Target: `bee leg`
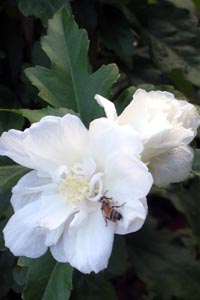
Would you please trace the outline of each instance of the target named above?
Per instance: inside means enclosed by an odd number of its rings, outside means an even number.
[[[119,208],[125,205],[127,203],[125,202],[122,204],[117,206],[116,204],[116,206],[112,206],[112,208]]]
[[[106,194],[109,190],[106,190],[103,195],[104,198]],[[109,200],[112,200],[112,197],[105,197]]]

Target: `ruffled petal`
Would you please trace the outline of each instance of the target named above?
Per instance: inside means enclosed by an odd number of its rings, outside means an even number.
[[[67,220],[74,212],[74,208],[68,205],[65,198],[57,194],[49,194],[44,192],[38,200],[30,203],[15,212],[13,216],[12,216],[4,229],[4,235],[7,247],[16,255],[23,255],[29,257],[37,257],[41,255],[46,251],[46,247],[57,242],[62,233],[61,229],[63,225]]]
[[[90,125],[89,132],[90,139],[90,143],[89,147],[90,155],[92,154],[95,160],[98,169],[103,171],[107,164],[107,160],[111,157],[117,153],[124,154],[122,153],[128,154],[131,156],[140,157],[140,153],[142,152],[143,148],[139,135],[128,125],[121,126],[116,123],[109,120],[105,118],[101,118],[93,121]]]
[[[48,177],[40,177],[38,176],[36,171],[31,171],[22,177],[18,182],[16,186],[12,189],[12,193],[11,202],[14,209],[14,211],[20,209],[29,203],[30,203],[37,200],[41,197],[42,191],[44,191],[45,187],[49,190],[51,186],[51,179]]]
[[[32,226],[28,226],[27,224],[30,218],[33,211],[37,211],[38,207],[37,201],[29,204],[24,208],[18,211],[11,217],[9,221],[5,227],[3,231],[4,234],[5,244],[15,256],[26,256],[32,258],[36,258],[42,255],[46,252],[47,248],[45,244],[45,232],[37,229],[39,228]]]
[[[33,224],[33,226],[38,226],[42,228],[47,229],[51,231],[56,229],[65,222],[66,222],[69,217],[75,212],[75,208],[72,205],[68,204],[67,200],[62,196],[58,194],[50,194],[43,193],[40,200],[38,202],[39,205],[37,210],[32,216],[30,219],[29,224]]]
[[[117,123],[121,125],[128,124],[129,124],[139,133],[142,138],[146,135],[146,133],[149,129],[149,114],[147,108],[147,103],[148,99],[146,97],[146,91],[142,90],[143,89],[138,89],[134,95],[133,94],[133,99],[131,102],[124,110],[119,116],[117,119]],[[136,93],[138,95],[136,99],[135,98]]]
[[[163,130],[163,131],[156,134],[150,138],[146,140],[142,141],[144,142],[144,150],[142,154],[142,159],[145,163],[149,163],[149,161],[155,157],[159,156],[159,155],[171,150],[172,149],[179,146],[184,143],[186,144],[190,143],[194,136],[193,132],[189,129],[181,128],[181,127],[177,125],[175,130],[172,128]]]
[[[121,204],[125,202],[128,203],[146,197],[152,185],[153,181],[152,176],[145,164],[136,158],[125,155],[117,155],[112,157],[108,163],[105,169],[104,176],[104,190],[108,192],[105,196],[112,197],[113,201],[117,203]]]
[[[53,230],[47,232],[45,240],[45,245],[47,246],[51,246],[56,244],[60,238],[63,233],[65,225],[65,223],[62,224],[57,228]]]
[[[61,118],[59,117],[49,116],[42,118],[39,122],[34,124],[23,132],[15,130],[11,130],[3,134],[0,140],[0,155],[6,155],[18,163],[26,167],[46,172],[53,171],[61,165],[67,164],[69,166],[78,161],[81,161],[84,156],[87,144],[88,144],[88,131],[78,117],[69,114]]]
[[[115,107],[115,106],[112,102],[105,98],[100,95],[96,94],[95,97],[95,98],[100,106],[104,108],[105,113],[108,119],[112,121],[115,121],[117,117],[117,113]]]
[[[153,159],[151,160],[149,166],[148,164],[149,169],[153,176],[154,180],[154,184],[160,187],[163,187],[171,183],[179,182],[184,180],[188,177],[190,172],[191,172],[191,168],[193,159],[193,151],[190,147],[186,145],[183,145],[172,149],[168,151],[163,154],[157,156]]]
[[[179,100],[180,103],[183,108],[182,114],[181,116],[181,120],[183,124],[184,127],[191,130],[194,134],[195,137],[197,133],[197,128],[199,127],[200,123],[200,117],[195,106],[190,103],[186,102],[188,101]]]
[[[60,240],[56,245],[51,247],[51,252],[55,259],[62,262],[68,262],[74,267],[83,273],[89,273],[93,271],[97,273],[106,267],[108,263],[108,260],[111,254],[113,242],[114,234],[114,224],[108,224],[108,226],[105,226],[105,221],[100,210],[95,213],[89,215],[88,218],[77,231],[70,235],[66,230],[64,234]]]
[[[147,215],[148,209],[146,201],[146,198],[144,198],[139,200],[125,203],[122,207],[117,209],[120,213],[122,215],[122,219],[116,222],[116,226],[115,233],[123,235],[126,234],[137,231],[141,228],[144,223],[145,220]]]
[[[141,228],[146,218],[147,212],[148,210],[145,198],[149,191],[152,185],[153,181],[152,177],[145,164],[138,160],[132,157],[126,156],[115,156],[108,164],[105,170],[104,177],[104,181],[105,183],[104,188],[106,192],[106,196],[111,198],[110,202],[112,206],[117,206],[113,208],[122,215],[122,219],[116,222],[116,228],[115,232],[119,234],[125,234],[136,231]],[[109,223],[112,221],[108,221]]]
[[[133,96],[132,102],[125,108],[121,115],[117,119],[118,124],[130,124],[140,135],[144,145],[145,158],[151,156],[146,152],[154,152],[154,155],[161,154],[163,149],[167,150],[180,145],[182,143],[189,144],[196,134],[197,128],[200,123],[200,118],[194,106],[186,101],[176,99],[173,94],[167,92],[157,91],[146,92],[146,90],[138,89]]]

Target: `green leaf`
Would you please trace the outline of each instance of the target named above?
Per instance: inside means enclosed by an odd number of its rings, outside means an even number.
[[[13,187],[20,178],[27,173],[28,169],[24,167],[17,165],[12,164],[14,165],[10,165],[4,166],[0,165],[0,189],[7,189]]]
[[[200,176],[200,149],[195,149],[194,152],[194,158],[192,168],[193,173],[194,173],[199,176]]]
[[[32,60],[31,58],[32,63],[34,66],[39,65],[49,68],[50,66],[50,62],[47,56],[41,48],[41,45],[39,41],[36,41],[33,46],[31,56]]]
[[[199,115],[200,115],[200,106],[199,105],[195,105],[196,108]],[[198,128],[198,132],[197,135],[199,138],[200,135],[200,131],[199,133],[200,128]],[[198,154],[197,153],[197,155],[198,155]]]
[[[39,96],[48,103],[57,108],[62,107],[66,107],[80,114],[83,121],[87,124],[95,117],[103,115],[103,111],[94,99],[96,93],[109,97],[110,90],[112,85],[117,79],[119,75],[117,67],[114,65],[103,66],[93,74],[89,73],[90,66],[89,66],[87,57],[88,47],[88,38],[85,30],[79,29],[73,18],[67,9],[64,7],[55,14],[54,18],[49,21],[48,35],[42,39],[42,48],[48,56],[51,61],[52,67],[50,70],[46,68],[38,66],[26,69],[26,74],[31,81],[39,90]]]
[[[27,269],[29,268],[23,267],[23,268],[17,265],[13,268],[13,276],[15,281],[17,285],[22,286],[25,284],[27,273]]]
[[[200,0],[193,0],[193,2],[198,10],[200,11]]]
[[[90,300],[116,300],[117,296],[114,289],[112,285],[109,281],[104,278],[104,274],[102,273],[97,274],[93,275],[93,274],[89,275],[83,274],[76,272],[75,271],[74,282],[74,288],[73,292],[72,297],[73,300],[81,300],[85,299]]]
[[[200,30],[198,26],[198,19],[187,10],[175,7],[169,3],[166,3],[162,5],[156,5],[150,10],[149,17],[150,22],[148,31],[145,29],[145,35],[149,43],[152,53],[153,59],[159,68],[178,84],[180,89],[182,85],[182,91],[186,88],[180,81],[185,83],[188,81],[196,86],[200,86],[200,69],[199,65],[200,59],[200,46],[198,42],[200,35]],[[173,72],[179,73],[174,77]]]
[[[200,192],[200,177],[197,176],[188,182],[187,182],[182,186],[177,184],[177,188],[176,192],[178,195],[180,200],[185,214],[192,229],[193,233],[197,236],[199,241],[200,241],[200,217],[199,219],[200,213],[200,196],[199,198]]]
[[[47,24],[48,19],[52,17],[55,12],[63,5],[68,5],[70,1],[70,0],[24,0],[20,0],[19,3],[19,8],[23,15],[24,14],[26,16],[30,16],[28,15],[34,16],[40,19],[45,27]]]
[[[189,251],[178,244],[172,243],[173,239],[173,233],[165,230],[156,230],[152,224],[147,222],[145,226],[138,232],[129,238],[130,256],[131,262],[139,278],[147,284],[148,289],[155,291],[159,299],[166,300],[170,300],[172,296],[187,300],[200,300],[200,287],[199,283],[200,273],[200,263],[191,255]]]
[[[76,113],[69,109],[60,107],[61,108],[56,109],[49,106],[45,107],[47,108],[43,108],[38,110],[20,109],[0,109],[0,111],[6,111],[11,113],[15,113],[20,115],[28,119],[30,123],[34,123],[40,121],[41,118],[48,115],[59,116],[61,117],[68,113],[70,114],[77,115]]]
[[[110,260],[106,271],[107,271],[110,277],[121,276],[126,272],[128,266],[127,259],[127,251],[125,238],[122,236],[116,235],[115,238],[112,252]],[[119,258],[120,256],[120,260]]]
[[[12,116],[5,110],[8,109],[17,106],[18,104],[16,100],[16,95],[9,89],[6,86],[0,85],[0,106],[1,108],[5,108],[6,109],[1,111],[0,112],[0,134],[4,131],[8,130],[12,128],[19,129],[21,129],[24,123],[23,124],[24,119],[19,116],[15,115],[16,116]]]
[[[117,98],[114,103],[115,103],[115,105],[118,115],[120,115],[128,104],[130,103],[133,97],[133,95],[137,89],[137,87],[133,86],[131,86],[129,87],[122,92]]]
[[[189,10],[193,13],[195,13],[195,6],[193,2],[194,1],[188,0],[170,0],[170,2],[174,4],[177,7],[184,8]]]
[[[14,261],[14,257],[9,251],[5,251],[0,253],[0,271],[1,269],[0,276],[0,299],[2,299],[2,297],[6,295],[11,288],[13,284],[14,280],[13,279],[12,269]]]
[[[33,260],[25,258],[20,258],[18,264],[22,266],[28,267],[28,269],[25,288],[23,292],[23,300],[67,300],[69,299],[72,287],[72,273],[73,269],[66,263],[59,263],[54,260],[49,253],[48,253],[38,259]]]
[[[132,68],[134,51],[134,42],[136,39],[136,35],[130,27],[123,14],[119,10],[112,6],[104,6],[106,7],[102,15],[102,23],[101,34],[103,38],[103,41],[106,47],[110,50],[112,50],[117,53],[121,60],[125,62],[126,65],[130,68]]]

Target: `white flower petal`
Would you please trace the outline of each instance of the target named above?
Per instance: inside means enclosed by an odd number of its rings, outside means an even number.
[[[120,207],[113,208],[122,215],[122,219],[116,222],[116,233],[120,234],[124,234],[136,231],[141,228],[146,218],[147,213],[148,209],[147,207],[145,198],[149,191],[151,187],[153,182],[152,177],[147,168],[145,164],[138,160],[132,157],[126,156],[115,156],[109,163],[106,168],[104,174],[104,180],[105,184],[104,187],[105,191],[107,190],[106,196],[111,198],[111,205],[118,206]]]
[[[98,272],[103,269],[106,268],[112,249],[114,233],[114,224],[108,224],[108,226],[105,226],[105,222],[100,210],[95,213],[89,215],[88,220],[82,224],[81,228],[78,228],[77,232],[70,235],[66,230],[63,236],[60,240],[59,243],[52,247],[51,248],[51,252],[56,260],[64,262],[68,262],[74,267],[83,273]]]
[[[29,204],[24,208],[16,212],[10,219],[3,231],[4,234],[5,244],[11,251],[15,256],[26,256],[32,258],[36,258],[42,255],[46,252],[47,248],[45,244],[45,233],[32,226],[27,226],[27,221],[31,218],[31,214],[38,209],[38,203],[34,202]]]
[[[64,228],[64,224],[67,220],[74,212],[74,208],[68,205],[67,204],[66,199],[58,195],[44,195],[42,194],[40,199],[28,204],[22,208],[16,211],[14,215],[12,216],[4,229],[4,237],[6,242],[6,246],[16,255],[22,255],[34,258],[39,256],[43,254],[46,250],[47,246],[53,244],[57,242],[62,233],[62,228]]]
[[[65,252],[65,250],[63,242],[63,235],[62,235],[55,245],[51,245],[50,249],[51,253],[55,260],[59,261],[57,262],[61,262],[63,263],[67,262],[67,258]],[[67,225],[64,230],[64,231],[67,230]],[[67,249],[66,250],[67,252]]]
[[[147,100],[145,96],[146,95],[144,90],[138,89],[135,94],[134,93],[133,98],[138,91],[141,91],[136,100],[134,97],[130,104],[128,105],[117,119],[117,123],[121,125],[128,124],[129,124],[139,133],[142,138],[146,135],[146,133],[149,129],[149,114],[147,108]]]
[[[56,244],[63,233],[65,225],[64,223],[62,224],[57,228],[48,232],[47,232],[45,240],[45,245],[47,246],[51,246]]]
[[[181,127],[177,125],[175,130],[172,128],[163,130],[163,131],[156,134],[150,138],[146,140],[142,141],[144,142],[144,150],[142,154],[142,160],[146,163],[147,163],[152,159],[157,156],[171,150],[172,149],[179,146],[184,143],[186,144],[190,143],[194,136],[192,131],[188,129],[182,128]]]
[[[113,121],[117,118],[117,114],[114,104],[112,102],[105,98],[100,95],[97,94],[96,93],[95,98],[100,106],[104,108],[105,113],[108,119],[111,119],[109,120]]]
[[[46,193],[42,194],[41,198],[38,202],[39,206],[37,212],[35,212],[35,217],[32,213],[32,219],[31,217],[30,223],[31,223],[42,228],[45,228],[49,230],[53,230],[57,228],[65,222],[74,212],[74,208],[72,205],[68,204],[66,199],[62,196],[58,194],[50,194],[45,195],[45,194]]]
[[[106,195],[113,198],[113,201],[120,204],[127,202],[137,201],[139,199],[146,197],[152,185],[153,181],[152,177],[145,164],[140,161],[136,158],[125,155],[117,155],[112,157],[108,163],[105,170],[104,175],[104,190],[109,192]]]
[[[139,137],[137,133],[128,125],[121,126],[105,118],[101,118],[93,121],[90,125],[89,132],[90,140],[90,144],[89,148],[95,160],[98,169],[103,170],[109,158],[117,153],[125,153],[137,157],[139,157],[143,149],[143,147]]]
[[[138,89],[133,96],[133,99],[129,106],[128,105],[116,121],[120,124],[130,124],[141,136],[145,145],[145,150],[149,144],[160,147],[164,147],[165,145],[170,143],[178,145],[183,140],[188,143],[193,139],[194,133],[189,126],[184,126],[183,119],[187,119],[189,112],[192,118],[192,112],[197,118],[197,113],[191,110],[190,106],[196,109],[192,105],[185,101],[175,99],[174,95],[167,92],[155,91],[147,92],[141,89]],[[154,139],[159,139],[159,143],[154,143]]]
[[[179,100],[179,104],[180,102],[182,107],[183,107],[181,117],[180,117],[184,127],[191,130],[194,134],[195,137],[197,133],[197,128],[199,127],[200,123],[200,119],[199,115],[195,106],[190,103],[186,102],[188,101],[183,101]]]
[[[87,206],[85,202],[81,202],[79,205],[79,211],[76,212],[73,218],[69,224],[68,227],[69,234],[73,234],[73,232],[77,230],[77,228],[81,226],[84,221],[85,221],[87,217],[88,219],[88,210]]]
[[[84,151],[88,142],[88,132],[78,117],[69,114],[61,118],[59,117],[49,116],[42,118],[39,122],[34,124],[23,132],[15,130],[11,130],[3,134],[0,140],[0,155],[6,155],[21,165],[34,169],[46,172],[53,171],[61,165],[67,164],[69,166],[76,162],[81,160],[85,154]]]
[[[168,185],[169,183],[173,183],[182,181],[187,178],[189,174],[191,171],[192,162],[193,158],[193,153],[192,149],[188,146],[187,145],[183,145],[178,147],[177,147],[170,150],[163,154],[159,155],[152,159],[148,167],[149,167],[154,179],[154,184],[161,187],[164,186]]]
[[[122,216],[122,219],[116,222],[116,228],[115,233],[120,234],[127,234],[139,230],[142,226],[143,225],[147,215],[148,210],[146,200],[146,198],[144,198],[139,200],[125,203],[121,208],[117,208],[117,212],[118,210]]]
[[[50,178],[46,177],[45,178],[39,177],[38,176],[36,171],[31,171],[22,177],[18,182],[16,186],[12,189],[12,193],[11,202],[14,209],[14,211],[20,209],[29,203],[30,203],[39,199],[41,195],[43,186],[49,184],[50,182]],[[35,190],[34,188],[38,188],[41,190],[39,191]]]

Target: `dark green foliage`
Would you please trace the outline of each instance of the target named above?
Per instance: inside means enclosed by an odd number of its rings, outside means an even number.
[[[135,271],[141,279],[145,281],[149,290],[155,291],[158,297],[164,300],[171,299],[172,296],[180,297],[182,299],[198,300],[200,297],[199,280],[200,276],[200,263],[196,261],[189,251],[183,248],[183,246],[174,241],[173,244],[173,233],[166,230],[155,231],[155,227],[150,222],[146,222],[146,224],[139,233],[130,237],[128,242],[130,254],[129,256]]]
[[[114,101],[119,115],[129,103],[136,89],[141,88],[148,90],[164,90],[174,93],[178,99],[186,99],[195,104],[199,112],[200,82],[200,0],[178,0],[141,0],[93,0],[1,0],[0,5],[0,133],[11,128],[22,130],[47,115],[62,116],[68,113],[79,115],[87,126],[94,118],[104,116],[103,110],[95,103],[94,95],[98,93]],[[82,300],[200,300],[200,294],[200,176],[200,133],[192,144],[195,149],[195,156],[191,176],[184,183],[174,184],[164,189],[153,188],[149,197],[149,219],[140,231],[126,236],[116,236],[111,258],[107,269],[99,274],[84,275],[75,270],[72,275],[72,269],[68,264],[56,263],[49,253],[35,260],[22,257],[18,260],[5,248],[2,230],[13,212],[10,202],[11,190],[16,183],[28,170],[3,157],[0,161],[0,300]]]
[[[97,300],[115,300],[117,296],[112,286],[112,285],[105,277],[102,273],[95,275],[90,275],[90,276],[78,273],[79,274],[75,274],[74,279],[74,291],[71,299],[76,300],[80,300],[84,298],[84,299],[89,300],[93,300],[94,298]]]
[[[46,26],[47,26],[48,19],[52,17],[55,12],[63,5],[69,5],[67,4],[71,1],[67,0],[31,0],[33,1],[25,0],[20,0],[19,3],[19,8],[22,13],[26,16],[28,16],[30,15],[40,19],[45,27]]]
[[[87,57],[88,47],[88,38],[85,30],[80,30],[77,26],[69,12],[65,9],[60,9],[49,23],[48,34],[42,40],[42,47],[49,57],[51,61],[52,66],[51,70],[39,66],[32,68],[26,70],[26,74],[31,81],[40,91],[40,97],[53,106],[57,108],[61,106],[73,109],[75,112],[79,113],[83,121],[87,124],[93,119],[98,116],[101,110],[98,105],[94,100],[95,93],[99,93],[108,96],[111,87],[118,77],[118,72],[117,67],[113,65],[103,66],[93,74],[89,73],[90,66],[89,66]]]
[[[64,264],[58,263],[53,259],[49,253],[46,254],[37,260],[33,260],[25,258],[21,258],[18,263],[21,267],[28,267],[26,279],[26,283],[23,294],[23,299],[28,300],[50,300],[48,299],[57,300],[61,300],[65,299],[65,300],[69,299],[72,286],[71,278],[72,276],[72,268],[68,264]]]

